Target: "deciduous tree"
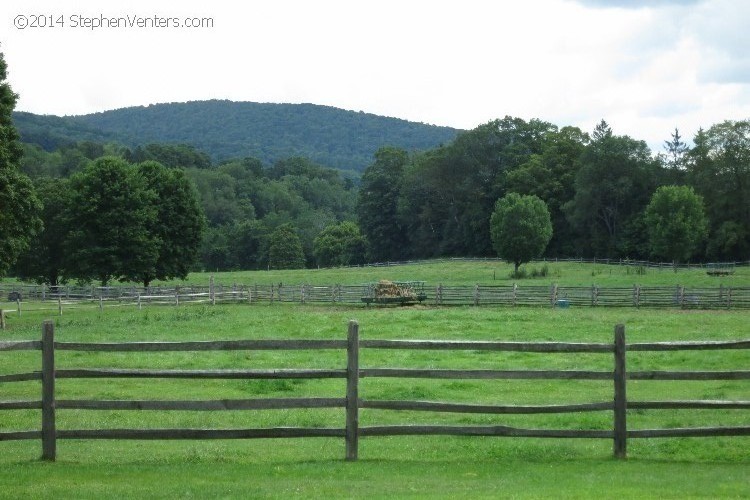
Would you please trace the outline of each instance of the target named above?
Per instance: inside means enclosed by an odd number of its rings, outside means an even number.
[[[149,231],[152,238],[158,242],[158,256],[153,268],[149,267],[144,268],[140,280],[146,288],[154,279],[167,280],[175,278],[185,279],[198,255],[205,225],[205,219],[198,201],[195,189],[185,175],[184,170],[177,168],[168,168],[155,161],[147,161],[136,166],[136,173],[145,179],[146,188],[156,193],[156,219]]]
[[[297,269],[304,268],[305,259],[301,241],[294,228],[291,224],[284,224],[280,226],[271,234],[269,248],[269,267],[272,269]]]
[[[401,182],[408,155],[403,149],[384,147],[375,152],[375,161],[364,171],[360,188],[357,212],[360,227],[368,242],[370,259],[377,261],[397,260],[404,257],[407,240],[406,231],[398,216],[398,207]]]
[[[349,220],[342,223],[326,227],[314,240],[314,256],[319,266],[343,266],[360,264],[364,263],[365,253],[365,241],[357,225]]]
[[[657,189],[645,211],[645,220],[648,230],[651,253],[654,257],[666,259],[677,262],[683,262],[689,260],[696,252],[707,235],[707,223],[702,198],[694,192],[693,188],[686,186],[663,186]]]
[[[38,216],[41,206],[34,192],[32,183],[28,177],[20,172],[19,166],[23,152],[17,131],[13,124],[11,115],[18,97],[7,82],[7,66],[2,53],[0,53],[0,275],[1,277],[16,260],[20,254],[28,248],[31,239],[41,228],[41,221]]]
[[[41,216],[44,228],[32,238],[30,248],[21,254],[13,269],[16,276],[22,280],[55,286],[65,282],[70,277],[66,269],[67,260],[65,250],[65,243],[71,231],[70,220],[70,182],[66,179],[55,179],[45,177],[35,180],[35,191],[41,202],[42,206]]]
[[[86,280],[96,279],[104,286],[112,280],[140,282],[144,275],[155,275],[161,244],[160,238],[153,230],[158,219],[157,198],[156,192],[148,187],[146,179],[132,166],[121,158],[103,157],[90,164],[81,172],[71,177],[71,233],[67,245],[67,252],[70,258],[69,267],[73,276]]]
[[[514,264],[514,274],[517,275],[520,264],[527,262],[543,253],[552,236],[552,226],[549,212],[545,203],[537,197],[532,195],[520,195],[516,193],[510,193],[496,202],[495,209],[490,219],[490,228],[492,244],[498,255],[505,260]]]

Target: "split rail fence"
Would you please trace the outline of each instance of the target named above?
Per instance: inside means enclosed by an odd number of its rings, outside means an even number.
[[[59,314],[85,304],[103,307],[127,306],[140,308],[151,305],[211,304],[222,303],[294,303],[363,305],[363,299],[375,297],[374,284],[352,285],[287,285],[281,284],[259,285],[210,285],[206,286],[154,287],[147,289],[126,286],[112,287],[84,287],[64,286],[53,288],[36,285],[24,285],[0,286],[0,298],[18,292],[29,305],[16,300],[16,309],[4,311],[21,313],[22,309],[55,311]],[[689,287],[679,286],[643,286],[621,287],[577,286],[465,285],[424,286],[422,303],[436,305],[570,307],[615,307],[705,309],[750,309],[750,286]]]
[[[21,440],[42,440],[42,459],[55,460],[57,441],[63,439],[123,439],[134,440],[231,439],[313,437],[344,438],[346,460],[357,460],[360,437],[416,435],[489,436],[554,438],[588,438],[612,440],[614,457],[626,458],[628,439],[677,437],[750,436],[750,426],[726,426],[691,428],[627,429],[628,410],[727,409],[749,410],[750,401],[718,401],[696,400],[664,401],[633,401],[627,399],[627,380],[668,380],[691,381],[726,380],[750,380],[750,371],[627,371],[626,352],[701,350],[750,349],[750,340],[693,342],[626,343],[624,325],[615,326],[613,343],[516,342],[424,340],[360,340],[358,322],[349,322],[347,340],[253,340],[174,342],[86,343],[54,341],[54,323],[44,321],[41,341],[0,341],[0,351],[41,350],[41,371],[0,375],[0,384],[41,380],[41,400],[0,401],[0,410],[41,410],[41,429],[0,432],[0,441]],[[215,379],[346,379],[346,392],[337,398],[276,398],[217,400],[81,400],[56,399],[55,383],[59,379],[88,379],[92,378]],[[409,379],[463,379],[596,380],[612,383],[612,400],[579,404],[547,405],[492,405],[430,401],[369,399],[360,393],[360,379],[379,377]],[[200,410],[205,411],[291,409],[301,408],[342,408],[345,415],[345,427],[295,427],[220,429],[173,428],[167,429],[57,429],[56,412],[70,410]],[[56,351],[123,352],[253,350],[347,350],[347,366],[331,369],[212,370],[166,370],[101,368],[83,369],[56,367]],[[577,370],[422,369],[360,366],[359,356],[361,349],[380,349],[455,350],[542,353],[591,353],[612,356],[613,368],[605,371]],[[612,427],[607,429],[539,429],[494,425],[401,425],[359,426],[359,410],[401,410],[474,414],[538,414],[612,411]]]

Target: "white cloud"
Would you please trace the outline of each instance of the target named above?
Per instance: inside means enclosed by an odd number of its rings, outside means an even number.
[[[725,0],[685,1],[572,1],[568,0],[510,1],[403,1],[285,0],[237,3],[224,0],[172,3],[138,0],[122,7],[89,0],[41,0],[32,9],[22,0],[7,0],[0,5],[0,41],[9,67],[11,84],[21,96],[18,108],[39,113],[77,114],[134,105],[215,98],[267,102],[310,102],[469,129],[492,119],[507,115],[548,120],[561,126],[571,124],[589,131],[603,117],[619,132],[647,140],[657,150],[676,126],[685,137],[720,120],[750,118],[750,59],[745,54],[750,38],[742,23],[750,17],[750,4]],[[118,29],[86,30],[67,27],[19,30],[12,27],[16,15],[33,13],[59,15],[124,15],[213,17],[215,28],[199,30]]]

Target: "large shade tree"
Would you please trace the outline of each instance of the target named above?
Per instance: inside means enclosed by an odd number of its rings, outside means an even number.
[[[544,251],[552,236],[552,225],[549,212],[545,203],[534,195],[520,195],[516,193],[510,193],[497,201],[490,219],[490,230],[493,247],[501,258],[514,264],[514,275],[518,274],[519,266],[541,255]]]
[[[146,188],[152,190],[156,196],[156,218],[149,232],[158,245],[155,265],[143,267],[140,280],[146,288],[155,279],[166,280],[177,278],[184,279],[197,258],[205,225],[205,219],[198,201],[197,193],[181,168],[168,168],[155,161],[147,161],[137,165],[136,172],[145,180]]]
[[[18,97],[12,90],[7,81],[7,66],[2,53],[0,53],[0,276],[2,276],[16,260],[20,254],[28,248],[31,239],[41,228],[41,221],[37,215],[41,207],[29,178],[20,171],[19,166],[23,151],[19,141],[18,133],[12,121],[12,113]]]
[[[663,186],[657,189],[645,211],[645,220],[648,230],[651,252],[654,257],[666,259],[677,262],[683,262],[688,260],[696,253],[707,234],[707,222],[702,198],[694,192],[693,188],[686,186]]]
[[[155,275],[161,244],[160,236],[153,231],[158,219],[157,196],[154,190],[150,189],[144,176],[123,159],[112,157],[102,157],[71,177],[71,232],[67,241],[68,267],[72,275],[84,280],[97,280],[104,286],[113,280],[140,282],[144,275]]]

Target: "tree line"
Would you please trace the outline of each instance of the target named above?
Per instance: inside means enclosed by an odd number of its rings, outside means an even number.
[[[697,131],[690,148],[675,129],[662,152],[654,154],[643,141],[615,134],[605,121],[601,121],[590,135],[574,127],[559,128],[544,121],[505,117],[459,135],[453,143],[412,156],[396,148],[381,148],[362,177],[357,208],[360,227],[369,244],[369,260],[381,261],[448,256],[497,256],[491,237],[490,222],[497,201],[512,193],[542,199],[548,210],[553,234],[543,254],[550,257],[580,257],[722,261],[747,259],[750,249],[750,121],[728,121]]]
[[[10,272],[21,278],[54,284],[70,280],[108,282],[117,280],[149,283],[154,280],[185,277],[190,270],[223,270],[331,266],[446,256],[501,256],[517,265],[534,256],[691,260],[746,260],[750,249],[750,121],[726,121],[698,131],[689,147],[676,129],[660,153],[654,154],[643,141],[615,134],[606,122],[600,122],[591,134],[574,127],[559,127],[543,121],[506,117],[482,125],[437,148],[415,153],[387,145],[377,150],[361,177],[317,164],[305,157],[291,157],[269,164],[250,157],[217,162],[191,145],[154,143],[131,148],[115,143],[82,142],[65,144],[51,151],[20,141],[11,114],[17,97],[5,81],[6,67],[0,55],[0,275]]]

